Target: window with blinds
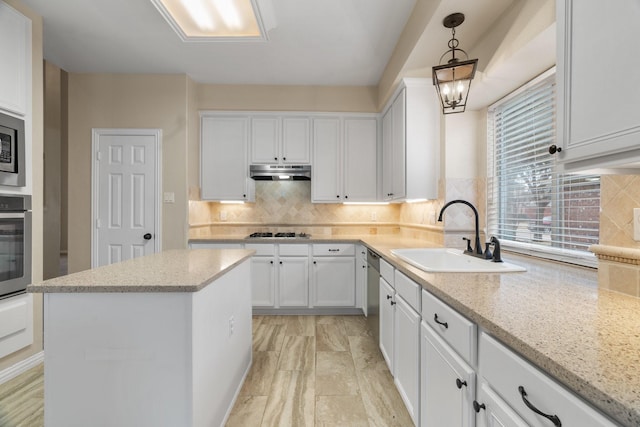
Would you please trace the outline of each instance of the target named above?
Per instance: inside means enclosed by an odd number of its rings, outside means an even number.
[[[566,175],[557,172],[555,157],[550,155],[548,149],[556,140],[555,123],[556,119],[555,84],[555,73],[552,69],[489,108],[488,117],[488,154],[487,209],[488,233],[501,239],[504,247],[544,257],[591,266],[596,266],[595,257],[588,250],[590,245],[599,243],[600,177],[596,175]]]

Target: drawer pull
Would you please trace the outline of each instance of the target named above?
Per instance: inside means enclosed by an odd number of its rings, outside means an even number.
[[[521,395],[523,401],[528,408],[534,412],[548,419],[557,427],[561,427],[562,425],[560,419],[555,415],[549,415],[544,413],[537,409],[534,405],[529,402],[527,398],[526,399],[527,394],[523,386],[519,386],[518,389]]]
[[[436,323],[441,325],[448,329],[448,323],[446,322],[442,322],[438,320],[438,316],[436,312],[434,315],[434,320]]]
[[[479,404],[478,402],[474,400],[473,403],[474,412],[479,413],[481,409],[484,410],[486,410],[486,407],[484,403],[483,404]]]
[[[463,381],[458,378],[456,380],[456,385],[458,389],[462,389],[463,386],[467,387],[467,382],[465,381]]]
[[[328,252],[338,252],[341,250],[339,249],[328,249]]]

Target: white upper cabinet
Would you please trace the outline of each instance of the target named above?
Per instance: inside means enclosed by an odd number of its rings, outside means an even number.
[[[634,45],[640,36],[640,7],[637,0],[621,0],[615,2],[615,7],[603,7],[602,2],[571,0],[557,0],[557,61],[558,139],[557,144],[562,150],[555,154],[566,171],[585,171],[597,169],[640,167],[640,87],[635,81],[640,64],[640,58]]]
[[[271,115],[264,116],[251,116],[251,164],[294,164],[301,165],[310,163],[310,121],[308,117],[283,117]]]
[[[375,202],[377,198],[377,117],[373,115],[361,116],[321,117],[313,119],[313,137],[312,202],[321,203],[364,202]]]
[[[312,186],[312,202],[327,202],[334,203],[341,202],[341,188],[340,184],[342,180],[340,164],[340,149],[341,145],[340,136],[340,118],[317,118],[313,120],[313,155],[312,178],[311,182]]]
[[[377,197],[377,119],[372,117],[364,118],[344,118],[344,127],[343,168],[343,191],[344,201],[360,202],[375,201]]]
[[[21,115],[27,115],[27,95],[31,77],[31,21],[26,17],[5,3],[0,1],[0,58],[1,63],[0,70],[0,108]]]
[[[437,185],[439,173],[440,110],[432,83],[427,79],[404,79],[397,92],[383,111],[382,127],[383,163],[382,199],[388,201],[401,201],[437,198]]]
[[[248,176],[248,142],[249,118],[240,116],[207,114],[203,113],[201,120],[201,162],[200,166],[201,186],[201,200],[230,200],[253,201],[255,197],[255,183]]]

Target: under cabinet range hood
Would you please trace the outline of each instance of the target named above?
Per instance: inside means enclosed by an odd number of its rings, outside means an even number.
[[[311,165],[250,165],[250,177],[255,180],[311,180]]]

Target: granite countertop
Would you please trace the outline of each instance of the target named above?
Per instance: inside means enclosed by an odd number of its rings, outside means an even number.
[[[359,236],[312,236],[296,243],[349,242],[361,242],[381,255],[384,259],[482,328],[616,420],[626,426],[640,426],[640,299],[598,288],[596,270],[503,252],[503,260],[526,267],[527,271],[522,273],[483,274],[475,273],[426,273],[393,256],[390,251],[394,248],[434,246],[421,240],[391,235],[363,235]],[[248,240],[235,236],[212,236],[211,239],[192,239],[191,242],[224,241],[233,242],[282,243],[274,240]]]
[[[113,293],[142,292],[197,292],[254,254],[254,250],[235,249],[223,250],[209,249],[185,250],[169,250],[143,257],[137,258],[52,279],[27,286],[27,292],[36,293],[96,293],[109,292]]]

